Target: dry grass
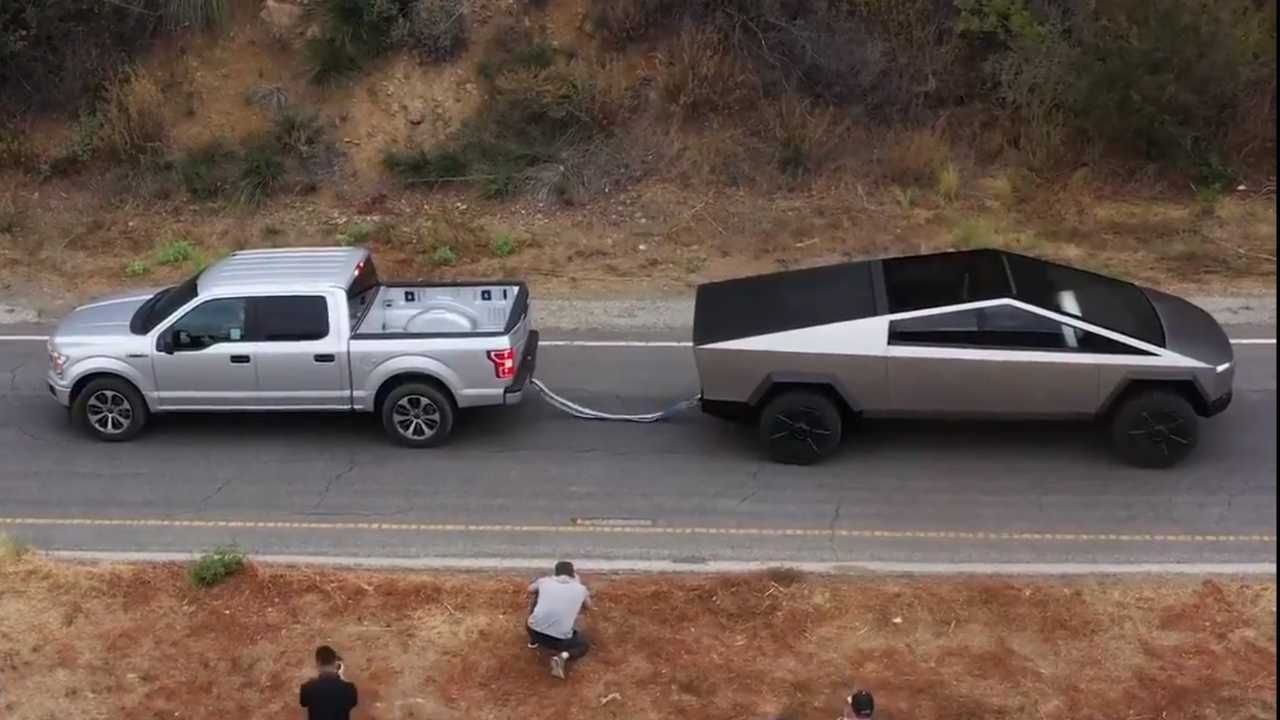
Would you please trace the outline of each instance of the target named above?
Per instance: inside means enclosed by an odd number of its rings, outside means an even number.
[[[873,688],[886,717],[1016,719],[1137,718],[1247,720],[1275,717],[1275,583],[1173,578],[1146,580],[820,579],[782,570],[758,576],[588,578],[600,606],[587,623],[597,646],[563,685],[523,646],[524,577],[428,575],[253,568],[208,591],[193,589],[181,567],[76,566],[29,558],[0,566],[0,640],[8,650],[0,667],[6,694],[0,701],[8,720],[101,716],[102,698],[109,698],[113,717],[289,717],[314,644],[333,643],[343,654],[361,693],[363,718],[629,718],[763,718],[788,707],[795,718],[831,718],[851,681]]]
[[[119,74],[108,83],[100,110],[102,123],[102,136],[105,148],[118,158],[130,160],[160,154],[167,143],[169,130],[165,114],[166,98],[157,79],[145,70],[132,69]]]
[[[888,180],[903,185],[929,186],[950,162],[951,152],[949,144],[944,136],[939,130],[931,128],[907,131],[899,134],[891,140],[884,162],[884,171]]]

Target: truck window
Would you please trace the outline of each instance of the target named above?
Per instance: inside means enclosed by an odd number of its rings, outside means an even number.
[[[178,285],[159,291],[144,303],[130,320],[130,331],[135,334],[145,335],[180,308],[196,298],[198,293],[197,285],[200,272]]]
[[[330,331],[327,301],[323,296],[272,296],[254,298],[252,302],[253,308],[252,336],[255,340],[269,342],[291,342],[318,340],[327,337]]]
[[[222,343],[246,341],[246,301],[242,298],[225,298],[207,301],[192,309],[170,328],[172,335],[175,349],[189,351],[201,350]]]
[[[882,261],[890,313],[895,313],[1007,297],[1012,291],[1004,265],[999,255],[993,251],[978,250],[972,251],[895,258]]]

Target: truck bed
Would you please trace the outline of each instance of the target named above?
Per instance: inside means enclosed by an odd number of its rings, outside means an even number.
[[[523,284],[497,282],[426,285],[392,284],[379,286],[372,294],[372,298],[353,334],[358,337],[433,336],[503,334],[512,330],[526,312],[529,292]]]

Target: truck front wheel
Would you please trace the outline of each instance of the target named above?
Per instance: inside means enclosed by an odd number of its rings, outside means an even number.
[[[73,421],[83,430],[99,440],[117,442],[131,440],[143,429],[148,419],[148,411],[145,401],[133,385],[122,379],[105,377],[91,381],[79,392],[71,408]]]
[[[792,390],[776,396],[762,410],[759,421],[759,435],[773,461],[785,464],[804,465],[812,464],[833,453],[840,445],[842,433],[842,417],[839,409],[831,399],[822,393],[806,390]]]
[[[1198,439],[1198,418],[1190,403],[1180,395],[1170,390],[1156,389],[1135,393],[1122,402],[1111,415],[1109,431],[1112,448],[1121,459],[1134,466],[1150,468],[1168,468],[1184,460],[1194,448]]]
[[[395,441],[403,445],[418,448],[434,447],[445,443],[451,434],[455,411],[452,403],[444,393],[429,384],[408,383],[397,387],[388,394],[381,408],[381,418],[384,430]]]

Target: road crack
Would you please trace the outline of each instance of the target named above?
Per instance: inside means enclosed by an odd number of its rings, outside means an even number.
[[[330,477],[330,478],[312,506],[312,510],[319,508],[327,499],[327,497],[335,483],[350,474],[356,467],[357,463],[354,459],[349,460],[345,469],[338,473]]]
[[[196,510],[198,511],[204,508],[209,502],[222,493],[225,488],[232,482],[233,478],[227,478],[220,483],[214,490],[199,501]]]
[[[840,518],[843,500],[837,502],[831,519],[829,525],[829,542],[832,555],[836,562],[840,562],[840,558],[836,543],[836,526]]]

